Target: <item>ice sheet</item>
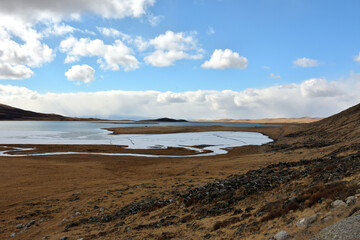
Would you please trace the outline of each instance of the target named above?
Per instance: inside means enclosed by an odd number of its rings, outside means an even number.
[[[163,134],[133,134],[109,135],[107,131],[91,132],[77,132],[41,131],[1,131],[0,144],[85,144],[90,145],[97,144],[126,145],[130,149],[144,149],[155,148],[182,147],[201,152],[197,156],[224,154],[227,152],[224,148],[228,148],[246,145],[261,145],[273,141],[269,138],[259,133],[247,132],[232,132],[228,131],[206,132],[185,133]],[[88,153],[86,154],[116,155],[162,157],[169,157],[169,156],[159,155],[112,153]],[[202,149],[213,151],[210,153],[201,153],[202,151],[192,147],[198,145],[211,145]],[[33,154],[25,155],[44,155],[67,154],[84,154],[86,153],[62,152],[57,153]],[[0,155],[5,156],[7,151],[1,151]],[[179,156],[171,156],[172,157],[181,157]]]

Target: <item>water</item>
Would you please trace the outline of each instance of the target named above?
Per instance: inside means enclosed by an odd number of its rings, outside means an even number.
[[[97,144],[126,145],[130,149],[144,149],[155,148],[182,147],[197,151],[201,154],[195,156],[222,154],[227,152],[224,148],[246,145],[259,145],[272,141],[268,137],[259,133],[237,132],[209,132],[187,133],[163,134],[132,134],[110,135],[109,131],[102,128],[121,127],[162,126],[209,126],[213,125],[232,126],[262,126],[261,124],[225,123],[200,123],[182,122],[170,123],[148,124],[118,124],[103,122],[88,122],[42,121],[0,121],[0,144],[84,144]],[[110,154],[106,153],[106,155],[154,156],[143,154]],[[196,145],[210,145],[203,149],[193,148]],[[205,150],[210,150],[212,153],[202,153]],[[69,153],[49,153],[47,154],[70,154]],[[6,151],[3,151],[0,155],[6,155]],[[81,154],[79,153],[70,153],[73,154]],[[105,155],[105,153],[96,153],[101,154]]]

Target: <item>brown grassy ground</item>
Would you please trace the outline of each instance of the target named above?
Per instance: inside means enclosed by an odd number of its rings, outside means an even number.
[[[274,118],[254,119],[227,119],[209,120],[205,120],[193,121],[196,122],[222,122],[241,123],[252,123],[271,124],[300,124],[316,122],[324,118],[307,117],[303,117],[301,118]]]
[[[10,234],[15,233],[14,239],[59,239],[63,236],[67,236],[71,239],[257,239],[267,239],[281,230],[287,230],[297,239],[307,239],[322,228],[347,215],[352,209],[331,211],[332,219],[325,222],[319,221],[306,229],[298,229],[295,224],[298,218],[318,213],[320,219],[330,212],[328,203],[336,196],[331,194],[320,202],[308,207],[308,203],[300,203],[301,207],[285,212],[271,220],[261,221],[265,215],[256,214],[268,204],[275,207],[293,196],[308,196],[306,190],[313,182],[318,170],[311,168],[307,177],[294,177],[291,181],[274,186],[268,190],[257,191],[231,206],[245,212],[238,215],[228,211],[212,216],[203,214],[201,208],[209,205],[194,202],[187,207],[179,195],[184,194],[199,186],[236,174],[243,174],[250,170],[266,167],[271,164],[282,162],[297,162],[302,159],[308,160],[318,158],[323,158],[329,155],[338,156],[359,153],[357,148],[345,148],[350,145],[358,146],[360,142],[355,137],[346,142],[337,142],[333,139],[313,138],[305,137],[305,133],[309,127],[300,127],[227,128],[221,127],[190,128],[166,127],[131,128],[121,129],[122,133],[165,133],[187,131],[209,131],[240,130],[261,132],[278,141],[262,146],[247,146],[230,149],[228,154],[208,157],[178,158],[154,158],[115,156],[75,155],[26,157],[0,157],[0,239],[10,239]],[[38,147],[38,152],[63,150],[84,151],[124,151],[123,147],[118,149],[107,146],[77,146],[54,145]],[[337,180],[348,181],[341,186],[349,186],[360,179],[360,174],[354,170],[351,174]],[[150,204],[138,211],[134,204],[142,201]],[[117,212],[124,207],[133,214],[122,215]],[[180,149],[171,149],[165,154],[182,152]],[[306,166],[295,166],[287,169],[305,169]],[[36,221],[26,228],[18,225],[30,223]],[[163,204],[160,199],[175,201]],[[254,210],[245,211],[250,205]],[[324,165],[319,165],[318,169],[324,169]],[[222,204],[221,201],[210,204]],[[275,214],[270,211],[265,214]]]

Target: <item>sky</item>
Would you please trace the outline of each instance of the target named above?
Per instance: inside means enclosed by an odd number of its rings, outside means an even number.
[[[59,1],[45,0],[0,0],[0,103],[34,111],[62,114],[69,116],[110,118],[114,119],[167,117],[193,119],[249,118],[298,117],[306,116],[325,117],[345,109],[360,102],[360,27],[360,1],[354,0],[171,0],[66,0]]]

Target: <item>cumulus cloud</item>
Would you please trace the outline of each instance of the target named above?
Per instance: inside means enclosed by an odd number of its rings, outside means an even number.
[[[61,18],[70,17],[75,18],[80,16],[81,14],[90,12],[105,18],[113,18],[136,17],[140,17],[146,13],[147,8],[153,6],[156,0],[104,0],[100,1],[96,0],[62,0],[60,5],[58,1],[40,0],[12,0],[10,1],[0,1],[0,13],[7,15],[12,15],[27,21],[38,21],[44,19],[50,19],[59,21]]]
[[[135,70],[139,67],[139,63],[135,56],[132,55],[132,50],[125,45],[121,40],[117,40],[111,45],[104,44],[102,40],[98,39],[92,40],[88,38],[84,38],[78,39],[72,36],[60,42],[60,51],[67,53],[67,56],[64,63],[70,63],[74,62],[79,61],[81,57],[98,57],[98,62],[101,68],[106,69],[110,69],[116,71],[120,69],[120,65],[125,71]]]
[[[226,90],[222,91],[210,91],[204,90],[181,92],[135,91],[110,91],[67,93],[51,93],[41,94],[26,88],[7,85],[0,85],[0,98],[2,103],[41,112],[52,112],[72,116],[96,116],[106,118],[110,116],[122,117],[119,113],[128,116],[138,116],[146,118],[150,118],[166,116],[176,118],[199,119],[240,118],[291,117],[314,116],[328,116],[358,103],[360,99],[358,92],[360,91],[360,74],[351,74],[349,79],[333,82],[322,79],[312,79],[306,80],[299,84],[278,85],[260,89],[248,89],[241,91]]]
[[[0,79],[6,79],[17,80],[29,78],[33,75],[33,73],[30,69],[23,65],[20,65],[12,66],[9,64],[0,63]]]
[[[27,78],[32,75],[31,67],[41,67],[44,63],[51,62],[55,56],[53,50],[47,45],[42,43],[41,40],[42,35],[40,34],[31,27],[16,19],[10,19],[0,15],[0,64],[3,66],[0,70],[0,75],[5,76],[9,76],[9,79],[20,79]],[[18,38],[19,40],[15,42],[14,37]]]
[[[44,63],[51,62],[55,56],[54,50],[42,42],[43,38],[54,36],[59,36],[71,33],[75,31],[84,31],[63,23],[62,20],[67,19],[79,19],[82,14],[91,13],[106,18],[112,18],[119,19],[127,17],[137,18],[148,15],[147,9],[155,4],[155,0],[105,0],[101,1],[95,0],[63,0],[60,5],[58,1],[38,0],[13,0],[9,1],[0,1],[0,64],[2,64],[0,75],[4,77],[9,75],[13,79],[26,78],[32,73],[30,68],[41,67]],[[138,67],[138,63],[134,56],[131,56],[129,49],[120,42],[115,42],[115,44],[106,48],[107,53],[99,56],[99,62],[103,68],[109,68],[115,70],[119,69],[120,64],[126,71],[132,70]],[[75,60],[82,55],[73,55],[69,56],[68,60]],[[40,28],[37,26],[45,26],[45,28]]]
[[[293,61],[293,64],[296,66],[304,68],[311,67],[315,67],[320,65],[320,62],[316,60],[307,58],[305,57],[301,58],[299,58]]]
[[[167,31],[165,34],[161,34],[148,42],[145,46],[151,46],[155,48],[154,52],[144,58],[144,61],[147,63],[157,67],[164,67],[172,65],[175,61],[183,59],[194,59],[192,60],[200,59],[203,57],[201,53],[203,50],[197,46],[197,40],[190,34],[182,33],[184,32],[175,33],[171,31]]]
[[[300,89],[303,96],[308,97],[335,97],[341,94],[343,94],[342,93],[339,87],[336,82],[328,82],[326,79],[322,78],[312,78],[301,83],[300,85]]]
[[[91,66],[87,65],[83,64],[85,65],[75,65],[70,68],[65,74],[68,80],[73,81],[80,81],[85,83],[89,83],[95,80],[94,73],[95,75],[95,71]]]
[[[354,61],[359,62],[360,62],[360,53],[359,51],[359,55],[354,57]]]
[[[277,74],[271,73],[269,76],[270,79],[280,79],[281,78],[280,74]]]
[[[236,68],[245,69],[248,65],[248,61],[246,57],[241,56],[236,52],[231,51],[233,50],[227,49],[224,50],[220,49],[216,49],[213,53],[210,59],[210,60],[205,61],[201,66],[201,67],[209,69],[219,69]]]

